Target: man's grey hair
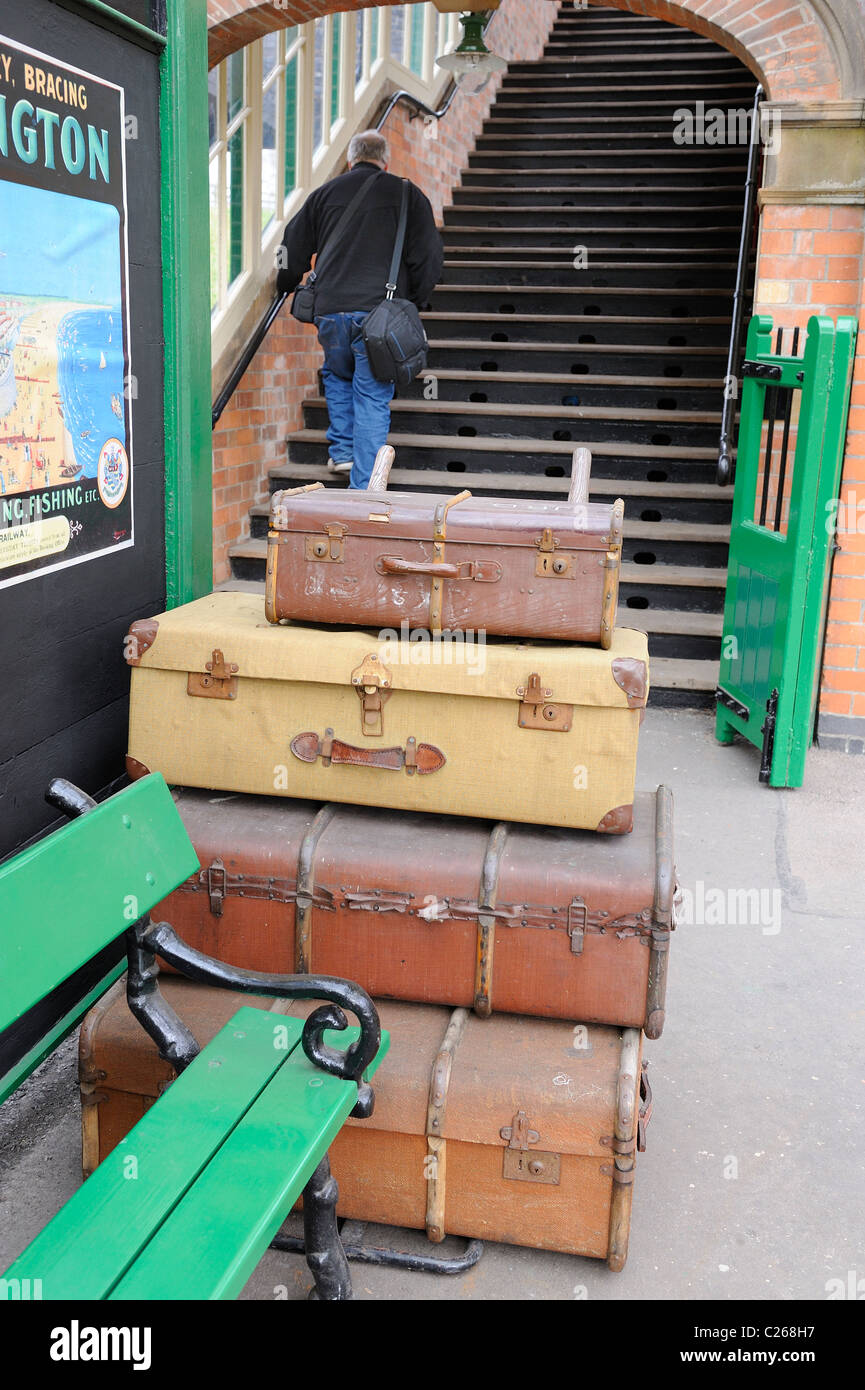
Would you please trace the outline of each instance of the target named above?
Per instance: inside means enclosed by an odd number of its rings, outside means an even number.
[[[386,139],[376,130],[370,129],[354,135],[350,140],[347,159],[349,166],[364,161],[387,164],[389,159],[389,152]]]

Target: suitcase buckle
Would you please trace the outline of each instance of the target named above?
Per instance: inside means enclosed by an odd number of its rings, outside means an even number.
[[[322,536],[305,536],[305,557],[306,561],[331,562],[343,563],[344,555],[344,537],[348,530],[347,525],[340,523],[325,524],[324,530],[326,534]]]
[[[222,917],[227,885],[227,875],[222,859],[215,859],[206,871],[206,890],[208,894],[211,913],[217,917]]]
[[[515,692],[521,701],[519,708],[519,724],[520,728],[541,729],[566,732],[571,729],[573,717],[573,706],[569,704],[551,702],[552,689],[543,687],[538,673],[531,673],[527,686],[519,686]]]
[[[392,673],[375,653],[369,653],[351,675],[351,681],[361,702],[361,734],[372,737],[383,737],[383,704],[391,695]]]
[[[535,564],[535,577],[574,578],[574,556],[556,553],[559,543],[550,528],[544,528],[542,534],[536,541],[537,552]]]
[[[239,669],[237,663],[226,663],[222,650],[214,648],[210,661],[205,663],[206,673],[196,672],[188,672],[187,694],[194,697],[224,699],[236,699],[238,682],[236,673]]]
[[[503,1178],[557,1186],[560,1182],[560,1154],[541,1151],[529,1152],[529,1146],[537,1143],[540,1137],[539,1132],[530,1128],[527,1112],[519,1111],[513,1117],[512,1124],[500,1129],[500,1137],[507,1142],[503,1157]]]
[[[576,897],[568,907],[568,923],[567,930],[570,941],[570,949],[573,954],[581,954],[583,950],[584,938],[588,923],[588,910],[586,902]]]

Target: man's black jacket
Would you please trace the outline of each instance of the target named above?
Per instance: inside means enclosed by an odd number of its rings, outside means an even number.
[[[312,255],[323,251],[342,214],[365,179],[376,178],[376,185],[366,196],[334,255],[326,264],[315,289],[315,315],[370,310],[383,299],[398,223],[402,181],[371,163],[361,162],[348,172],[315,189],[285,229],[277,286],[280,291],[292,291],[309,267]],[[441,274],[443,249],[428,198],[413,184],[409,183],[408,221],[396,296],[413,301],[419,308],[425,306]]]

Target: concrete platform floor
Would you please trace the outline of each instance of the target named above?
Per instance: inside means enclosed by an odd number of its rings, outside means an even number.
[[[649,711],[641,740],[639,785],[671,784],[676,800],[676,854],[681,882],[693,902],[672,943],[666,1029],[661,1040],[646,1044],[656,1108],[638,1168],[628,1265],[616,1276],[598,1262],[491,1244],[474,1270],[453,1279],[353,1265],[357,1300],[621,1300],[823,1300],[852,1281],[865,1293],[865,1048],[865,759],[813,749],[804,789],[777,792],[757,784],[758,754],[744,743],[725,749],[714,743],[711,718],[699,712]],[[80,1147],[74,1038],[69,1040],[0,1111],[0,1269],[20,1251],[79,1184]],[[311,1282],[303,1258],[269,1251],[242,1296],[254,1300],[304,1299]],[[757,890],[762,902],[755,919],[738,924],[742,902],[730,890]],[[400,1234],[369,1228],[376,1243],[399,1242]],[[431,1250],[423,1237],[414,1235],[410,1248]],[[448,1241],[443,1252],[461,1249],[461,1242]]]

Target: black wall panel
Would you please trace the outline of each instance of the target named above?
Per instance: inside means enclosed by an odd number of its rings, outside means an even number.
[[[132,402],[132,425],[135,546],[0,590],[0,859],[43,831],[57,816],[43,801],[43,790],[52,776],[66,775],[96,796],[123,773],[129,681],[122,641],[132,619],[161,611],[165,600],[164,526],[163,373],[158,56],[52,0],[2,0],[0,33],[125,87],[127,115],[135,118],[126,146],[129,246],[130,366],[138,387]],[[148,0],[128,0],[116,7],[145,23],[157,22],[161,6]]]

